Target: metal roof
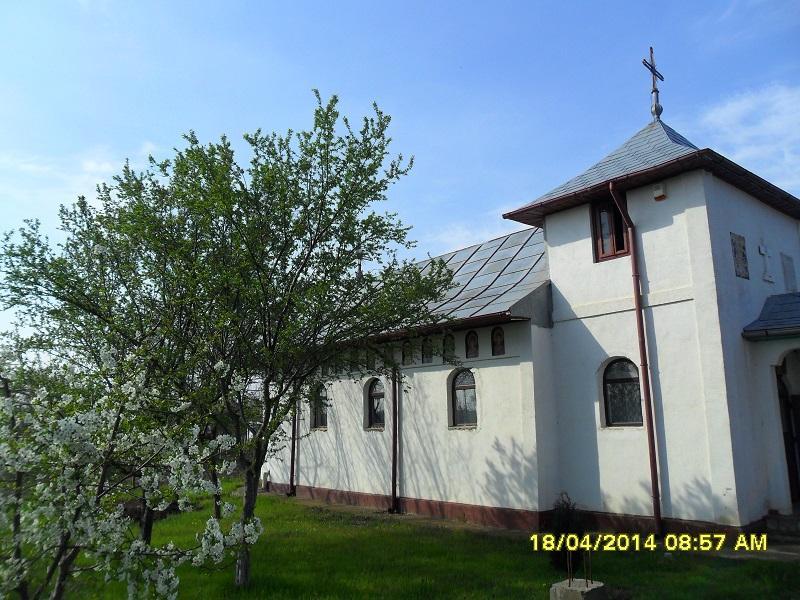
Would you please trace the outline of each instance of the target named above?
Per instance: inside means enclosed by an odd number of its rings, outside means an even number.
[[[548,283],[549,277],[543,232],[539,227],[527,229],[420,262],[419,267],[424,273],[431,260],[442,259],[453,272],[454,287],[448,291],[444,299],[434,307],[435,311],[443,316],[459,320],[483,318],[493,315],[500,315],[510,318],[526,318],[528,314],[516,305],[539,287]]]
[[[621,146],[584,172],[526,205],[528,207],[590,187],[596,184],[608,181],[620,176],[654,167],[698,150],[696,146],[660,120],[652,122],[638,132]]]
[[[785,336],[800,336],[800,293],[786,293],[770,296],[766,299],[758,319],[746,326],[741,334],[746,338],[751,339]]]
[[[662,121],[658,120],[647,125],[619,148],[578,176],[524,206],[503,215],[502,217],[531,225],[542,226],[546,215],[608,196],[608,185],[612,180],[619,191],[635,188],[694,169],[704,169],[753,196],[771,207],[795,218],[800,218],[800,202],[797,198],[714,151],[707,148],[701,150]]]

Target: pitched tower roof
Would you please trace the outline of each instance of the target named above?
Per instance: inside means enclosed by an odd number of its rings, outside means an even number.
[[[615,178],[630,173],[658,166],[671,160],[698,151],[697,147],[670,127],[660,120],[655,120],[639,131],[622,145],[604,158],[582,173],[531,202],[528,206],[541,203]]]
[[[700,168],[705,169],[779,210],[800,219],[800,200],[710,149],[701,150],[661,120],[655,120],[639,131],[618,148],[584,172],[520,208],[503,215],[504,218],[539,226],[543,225],[545,215],[591,201],[606,194],[609,182],[613,181],[618,189],[623,190],[644,185],[690,170]]]

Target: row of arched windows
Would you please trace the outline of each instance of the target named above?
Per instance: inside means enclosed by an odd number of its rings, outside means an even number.
[[[617,426],[641,426],[643,422],[640,387],[637,367],[628,359],[620,358],[611,361],[604,369],[602,378],[605,425],[610,427]],[[477,404],[477,393],[474,373],[469,369],[457,370],[450,379],[449,400],[449,425],[453,427],[475,427],[478,421]],[[365,426],[370,429],[382,429],[385,424],[385,387],[380,379],[374,378],[369,380],[365,388]],[[311,427],[317,429],[327,427],[327,393],[324,386],[319,386],[311,403]]]
[[[450,400],[450,426],[477,426],[477,399],[474,374],[468,368],[456,372],[451,379]],[[367,384],[365,390],[365,428],[370,429],[382,429],[385,425],[385,390],[383,382],[377,378],[373,378]],[[311,400],[311,429],[327,429],[327,410],[328,398],[326,389],[324,385],[319,385],[316,390]]]
[[[491,333],[491,356],[500,356],[506,354],[504,331],[502,327],[495,327]],[[479,347],[479,339],[476,331],[472,330],[466,334],[464,341],[464,357],[469,358],[478,358],[480,354]],[[445,359],[452,359],[455,355],[455,339],[453,335],[447,333],[442,340],[442,353]],[[433,341],[427,337],[422,339],[421,348],[421,362],[425,364],[433,362]],[[402,346],[402,352],[401,361],[403,365],[413,365],[414,357],[413,347],[410,341],[405,341]]]
[[[350,352],[345,351],[342,357],[322,367],[323,376],[335,375],[340,372],[356,372],[362,367],[366,367],[367,371],[375,369],[377,355],[374,351],[368,351],[366,355],[359,356],[355,350]],[[479,336],[475,330],[469,330],[464,337],[464,356],[468,359],[479,358],[480,354]],[[490,339],[492,356],[502,356],[506,354],[505,337],[503,327],[496,327],[492,329]],[[422,364],[431,364],[434,360],[434,340],[430,337],[426,337],[421,340],[419,348],[419,354]],[[442,339],[441,353],[445,360],[452,360],[456,355],[456,348],[455,337],[451,334],[446,334]],[[405,340],[401,346],[401,365],[406,366],[414,365],[416,350],[410,340]]]

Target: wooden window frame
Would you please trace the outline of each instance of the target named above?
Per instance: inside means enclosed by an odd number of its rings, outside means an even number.
[[[604,423],[606,427],[643,427],[643,416],[641,406],[642,399],[641,392],[641,383],[638,369],[633,361],[626,358],[616,358],[607,364],[603,370],[602,383],[602,387],[604,406]],[[635,382],[639,387],[640,409],[641,420],[634,422],[612,422],[610,418],[609,403],[607,384],[608,383],[607,374],[610,368],[615,364],[620,362],[631,363],[636,369],[637,374],[636,378],[613,378],[612,383],[631,383]]]
[[[592,203],[590,208],[591,214],[590,218],[591,222],[592,242],[594,262],[600,262],[630,255],[630,251],[628,237],[628,228],[617,208],[613,198]],[[602,246],[602,239],[600,235],[600,215],[603,209],[609,209],[612,214],[611,226],[612,252],[604,252]],[[620,236],[623,241],[623,248],[617,248],[617,241]],[[621,232],[618,232],[618,227],[621,227]]]

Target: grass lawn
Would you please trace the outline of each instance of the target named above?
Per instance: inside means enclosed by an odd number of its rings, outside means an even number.
[[[393,516],[364,509],[328,507],[276,496],[261,496],[257,510],[266,530],[253,550],[252,581],[248,590],[238,590],[232,585],[233,567],[229,560],[224,568],[211,571],[182,567],[180,598],[293,598],[297,597],[494,598],[547,598],[550,584],[565,577],[551,568],[546,554],[533,552],[526,535],[506,532],[487,531],[464,525],[430,521],[408,516]],[[615,598],[769,598],[800,597],[800,564],[759,560],[735,560],[677,553],[668,558],[661,552],[594,553],[593,576],[620,591]],[[199,511],[172,516],[154,525],[154,541],[180,540],[189,544],[209,515],[208,502]],[[73,583],[71,596],[83,598],[124,598],[124,588],[81,577]],[[241,502],[241,498],[231,497],[228,501]]]

